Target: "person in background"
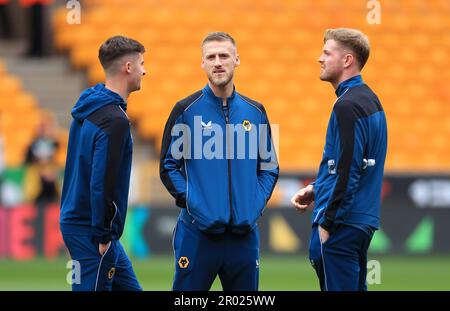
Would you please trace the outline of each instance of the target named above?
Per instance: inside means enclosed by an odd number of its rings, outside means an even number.
[[[13,35],[12,32],[11,22],[10,18],[9,5],[10,1],[8,0],[0,0],[0,39],[11,39]]]
[[[57,137],[57,125],[55,117],[49,112],[43,114],[39,123],[36,136],[29,146],[27,150],[25,162],[26,169],[25,182],[25,197],[27,201],[35,203],[39,207],[44,207],[51,203],[59,202],[60,192],[60,182],[58,177],[60,170],[55,158],[59,147],[59,143]]]
[[[48,48],[45,47],[45,41],[50,35],[46,33],[46,19],[47,11],[48,7],[52,4],[53,0],[20,0],[21,6],[28,10],[28,32],[29,40],[28,49],[25,56],[30,57],[43,57],[49,54]]]

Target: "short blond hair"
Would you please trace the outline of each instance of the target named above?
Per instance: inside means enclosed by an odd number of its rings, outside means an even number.
[[[231,42],[234,47],[236,47],[236,42],[234,38],[229,34],[225,32],[211,32],[203,39],[201,47],[202,46],[203,47],[205,43],[213,41],[218,41],[220,42],[227,41]]]
[[[326,29],[324,36],[324,43],[328,40],[333,40],[337,42],[341,47],[349,49],[354,53],[359,65],[360,71],[364,66],[369,58],[370,50],[370,44],[368,38],[365,34],[360,31],[356,29],[346,28],[337,28],[335,29]]]

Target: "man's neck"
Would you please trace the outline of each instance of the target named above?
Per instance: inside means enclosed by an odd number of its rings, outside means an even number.
[[[233,81],[230,81],[227,85],[221,86],[216,86],[209,82],[208,83],[211,89],[215,96],[222,98],[224,100],[225,100],[232,95],[233,91]]]
[[[129,97],[130,92],[128,90],[126,84],[120,81],[113,79],[107,79],[105,83],[105,87],[110,90],[120,95],[126,103],[128,97]]]

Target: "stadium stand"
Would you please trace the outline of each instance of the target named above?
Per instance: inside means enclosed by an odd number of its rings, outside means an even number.
[[[4,63],[0,58],[0,135],[4,143],[3,157],[6,167],[18,167],[22,165],[26,154],[26,150],[36,134],[37,128],[41,120],[53,112],[40,108],[35,97],[30,93],[24,90],[20,79],[8,73]],[[62,167],[64,166],[67,143],[67,130],[59,128],[58,135],[60,146],[56,158],[58,164]]]
[[[362,76],[379,95],[387,114],[389,127],[389,148],[386,170],[393,172],[450,170],[449,144],[450,130],[450,90],[446,84],[450,77],[449,65],[450,43],[450,20],[448,16],[450,2],[443,0],[419,1],[404,0],[383,2],[383,12],[380,25],[369,25],[365,18],[367,14],[366,3],[354,0],[336,1],[255,1],[227,1],[226,7],[220,6],[218,1],[196,1],[194,5],[187,1],[136,1],[131,9],[126,1],[84,0],[86,8],[81,25],[66,24],[66,9],[62,8],[54,14],[55,43],[58,50],[69,54],[73,68],[87,70],[89,81],[95,83],[103,80],[103,74],[97,59],[98,46],[109,36],[120,33],[140,40],[147,48],[146,67],[150,77],[144,84],[143,90],[129,99],[129,114],[137,125],[140,137],[153,141],[158,149],[164,124],[174,103],[203,86],[205,79],[200,68],[200,54],[199,43],[208,31],[223,30],[235,35],[243,64],[236,72],[236,84],[241,92],[262,102],[268,111],[271,122],[280,125],[279,140],[280,168],[295,171],[315,171],[321,158],[325,131],[334,96],[331,86],[318,80],[319,67],[317,61],[322,48],[323,24],[331,28],[342,26],[359,28],[368,34],[372,47],[372,54]]]

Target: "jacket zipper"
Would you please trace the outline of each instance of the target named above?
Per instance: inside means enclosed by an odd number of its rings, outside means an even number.
[[[229,224],[231,224],[233,219],[232,214],[232,194],[231,173],[231,160],[229,156],[228,157],[229,145],[229,135],[228,131],[229,117],[229,106],[227,102],[222,104],[222,111],[224,115],[226,122],[226,137],[227,142],[226,155],[228,163],[228,179],[229,199],[230,215],[230,219]]]

